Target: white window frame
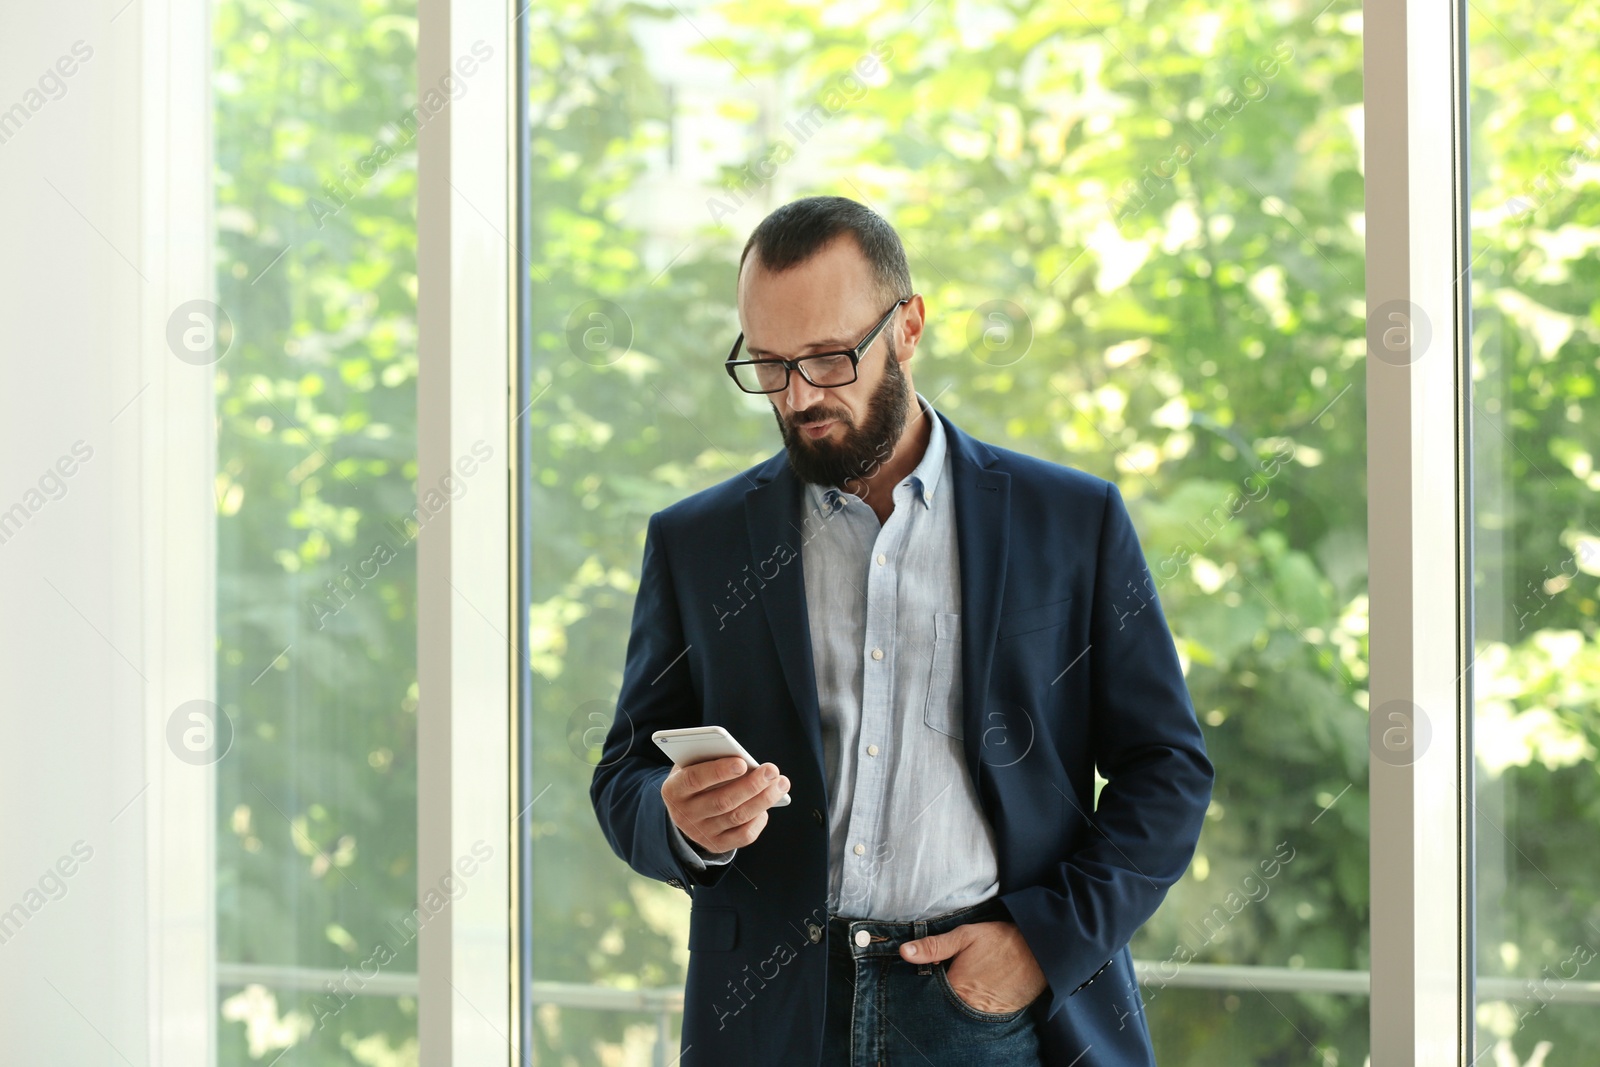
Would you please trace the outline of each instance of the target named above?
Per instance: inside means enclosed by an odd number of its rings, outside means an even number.
[[[512,736],[509,445],[515,264],[511,114],[515,9],[505,0],[419,0],[418,100],[444,80],[480,40],[492,48],[492,59],[477,66],[468,89],[429,118],[418,134],[418,499],[459,475],[455,465],[481,441],[493,448],[493,459],[479,466],[467,491],[431,518],[418,537],[418,834],[419,902],[482,840],[494,854],[470,879],[468,890],[423,927],[419,936],[419,1044],[422,1063],[509,1064],[516,1056],[511,914]]]
[[[137,486],[139,546],[135,585],[141,609],[129,646],[140,648],[151,683],[144,687],[144,773],[151,787],[142,799],[147,861],[145,892],[148,947],[149,1062],[216,1062],[219,1001],[216,977],[216,767],[176,763],[166,741],[172,710],[191,698],[216,699],[215,371],[175,361],[165,336],[171,310],[200,294],[215,301],[211,6],[208,0],[149,0],[133,10],[142,62],[121,69],[138,79],[139,244],[154,283],[139,290],[138,375],[118,375],[129,397],[149,382],[138,421],[117,419],[125,435],[137,430]]]
[[[1369,0],[1363,6],[1368,341],[1369,689],[1373,728],[1370,798],[1371,920],[1371,1029],[1374,1066],[1463,1067],[1473,1060],[1471,633],[1470,423],[1466,347],[1470,309],[1467,252],[1464,11],[1460,0]]]

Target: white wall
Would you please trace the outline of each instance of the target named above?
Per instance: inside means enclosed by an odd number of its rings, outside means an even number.
[[[164,741],[167,716],[183,701],[212,695],[211,372],[168,351],[165,320],[178,303],[208,294],[207,6],[188,0],[95,0],[62,4],[6,4],[0,14],[0,466],[0,939],[0,1062],[21,1064],[204,1063],[212,1058],[211,769],[177,759]]]

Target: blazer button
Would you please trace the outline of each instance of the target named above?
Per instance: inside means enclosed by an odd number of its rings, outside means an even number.
[[[819,826],[826,826],[826,821],[820,809],[814,808],[812,812],[813,817]]]
[[[814,923],[807,923],[807,930],[810,941],[814,943],[820,942],[823,932],[820,926]]]

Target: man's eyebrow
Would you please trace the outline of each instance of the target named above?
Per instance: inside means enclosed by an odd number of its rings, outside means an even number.
[[[849,350],[855,342],[850,340],[834,337],[815,341],[799,347],[803,350],[822,348],[830,348],[840,350]],[[744,346],[746,352],[758,355],[770,356],[778,354],[749,344]]]

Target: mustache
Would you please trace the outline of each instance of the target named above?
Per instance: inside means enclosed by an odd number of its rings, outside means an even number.
[[[809,409],[804,412],[797,413],[790,418],[790,425],[797,427],[820,422],[837,421],[848,423],[849,419],[844,412],[830,412],[818,409]]]

